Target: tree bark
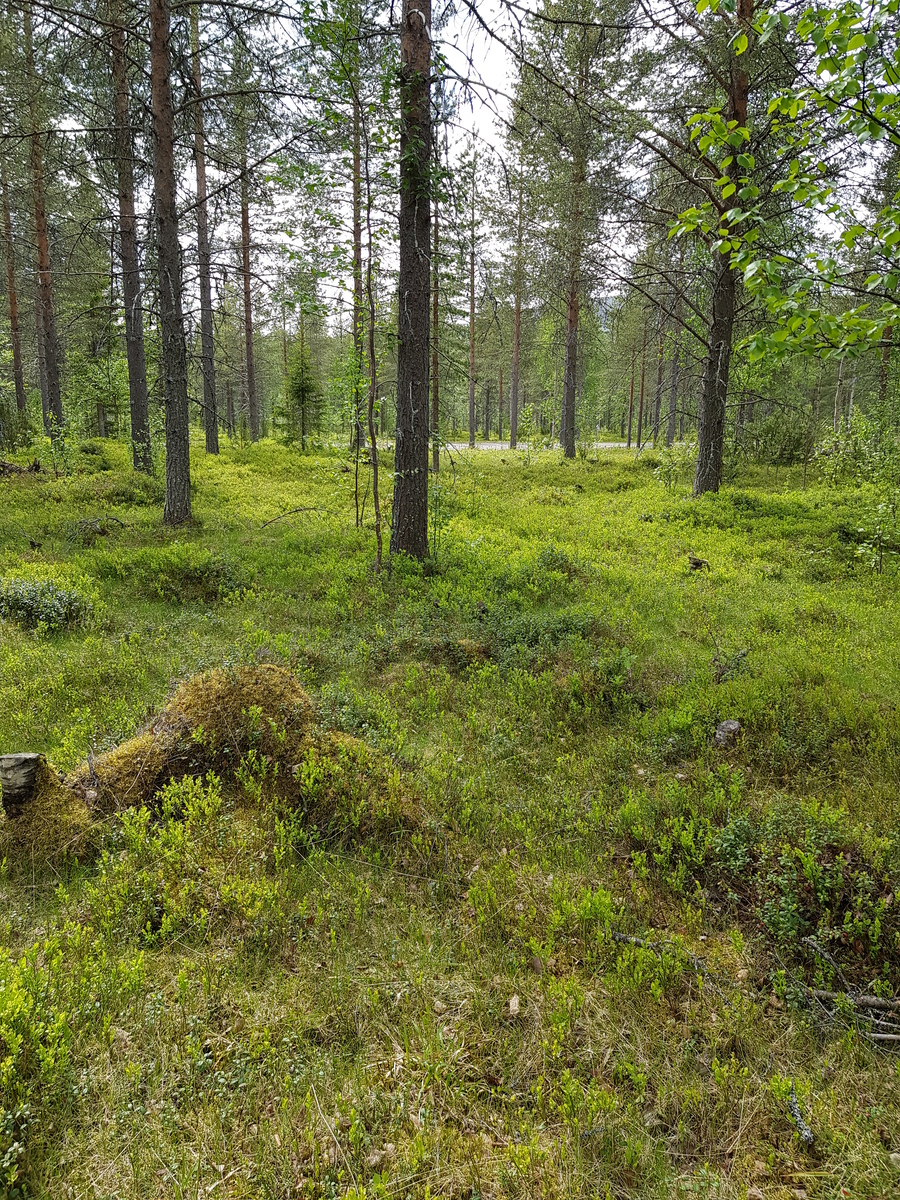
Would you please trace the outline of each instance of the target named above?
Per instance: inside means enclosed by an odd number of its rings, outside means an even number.
[[[354,445],[358,455],[365,442],[366,436],[363,424],[362,399],[363,323],[362,221],[361,170],[361,115],[360,110],[358,61],[354,59],[355,77],[353,83],[353,145],[352,184],[353,252],[353,312],[354,332],[353,336],[354,358],[353,391]]]
[[[43,150],[38,104],[38,78],[35,71],[31,4],[26,4],[23,10],[25,62],[29,91],[31,134],[31,160],[40,307],[40,322],[43,348],[46,410],[49,420],[51,437],[58,437],[62,430],[63,416],[60,380],[59,344],[55,317],[48,222],[47,221],[44,181]]]
[[[567,294],[564,371],[560,424],[560,440],[565,458],[575,458],[575,409],[578,329],[580,304],[579,282],[577,273],[580,254],[577,259],[573,251],[570,261],[570,270]]]
[[[498,391],[498,439],[502,444],[503,436],[503,374],[502,365],[499,368]]]
[[[242,264],[247,405],[251,441],[258,442],[260,434],[260,416],[256,380],[253,338],[253,319],[251,285],[249,202],[246,122],[242,115],[241,171],[240,192]]]
[[[833,430],[836,434],[839,430],[843,413],[843,385],[844,359],[840,358],[835,393],[833,416]]]
[[[631,448],[632,442],[632,431],[635,381],[636,357],[636,349],[633,348],[631,365],[631,369],[629,399],[627,414],[627,448]]]
[[[27,412],[27,398],[25,389],[19,325],[15,254],[9,198],[5,156],[0,156],[0,193],[2,193],[3,225],[6,256],[7,286],[14,383],[17,411],[21,420]]]
[[[714,263],[713,312],[698,412],[698,458],[693,490],[695,497],[710,491],[717,492],[721,483],[724,445],[726,406],[732,341],[736,279],[727,256],[716,253]]]
[[[167,0],[149,0],[151,105],[154,140],[154,177],[157,229],[161,347],[161,363],[164,380],[166,456],[166,482],[163,521],[171,525],[181,524],[191,518],[188,399],[187,388],[187,357],[182,304],[181,256],[179,243],[174,146],[174,110],[171,86],[170,33],[170,14]]]
[[[673,332],[672,360],[671,368],[668,416],[666,434],[666,445],[670,446],[674,443],[676,431],[678,384],[680,368],[680,344],[677,323]]]
[[[439,215],[437,199],[435,199],[433,214],[432,288],[432,330],[431,353],[431,426],[432,448],[432,472],[437,475],[440,466],[439,409],[439,275],[438,271],[439,253]]]
[[[510,379],[510,449],[516,449],[518,433],[518,408],[521,343],[521,316],[523,267],[522,258],[523,216],[523,194],[522,165],[520,160],[520,167],[517,214],[516,251],[512,351]]]
[[[473,153],[471,192],[470,243],[469,260],[469,364],[468,387],[468,412],[469,446],[473,449],[476,441],[475,370],[475,181],[476,160]]]
[[[657,326],[657,370],[654,403],[654,411],[652,435],[653,445],[655,446],[658,439],[661,416],[661,411],[663,388],[664,354],[664,333],[663,304],[658,305]]]
[[[400,102],[400,190],[397,423],[395,447],[395,480],[390,553],[404,552],[422,560],[427,555],[429,337],[431,218],[430,188],[431,148],[430,78],[431,66],[431,0],[403,0],[401,27]]]
[[[128,369],[133,469],[150,474],[153,469],[150,438],[148,390],[147,385],[140,275],[135,211],[132,133],[126,55],[126,33],[118,0],[112,0],[110,16],[111,30],[110,37],[114,99],[119,230],[126,351]]]
[[[645,326],[643,337],[641,353],[641,362],[640,385],[637,430],[636,438],[638,452],[642,447],[642,432],[644,408],[646,363],[646,328]]]
[[[881,353],[879,367],[879,386],[878,393],[879,405],[883,411],[887,401],[889,378],[890,362],[893,340],[893,326],[887,326],[883,332],[881,342]]]
[[[721,485],[727,398],[733,335],[736,283],[735,270],[731,267],[729,254],[714,253],[712,311],[706,361],[698,410],[698,458],[693,490],[695,497],[710,491],[717,492]],[[749,76],[745,69],[746,57],[732,54],[727,119],[745,128],[747,123],[749,95]],[[740,28],[751,37],[755,0],[737,0],[736,20]],[[736,179],[739,169],[734,160],[727,172]]]
[[[42,418],[45,434],[50,437],[52,424],[48,402],[48,391],[44,350],[44,337],[41,296],[39,283],[37,283],[35,294],[35,335],[38,366],[39,387],[41,400]]]
[[[193,107],[194,147],[197,199],[197,230],[201,339],[201,372],[203,383],[204,422],[206,453],[219,454],[219,439],[214,352],[214,332],[211,281],[211,256],[209,234],[204,119],[202,93],[202,76],[199,34],[199,4],[190,7],[192,79],[195,93]]]

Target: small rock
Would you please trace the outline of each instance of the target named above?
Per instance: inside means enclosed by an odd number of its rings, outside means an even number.
[[[508,1006],[509,1016],[514,1018],[514,1017],[518,1016],[520,1009],[520,1001],[517,994],[513,994],[510,998]]]
[[[714,743],[721,748],[728,748],[734,745],[742,731],[742,727],[739,721],[732,719],[728,719],[721,722],[717,727],[714,736]]]
[[[774,1010],[779,1010],[783,1008],[783,1001],[776,993],[771,993],[767,1000],[767,1005]]]
[[[900,1171],[900,1153],[894,1152],[889,1155],[889,1159],[893,1167],[899,1171]]]
[[[543,974],[545,968],[544,963],[540,955],[535,954],[529,961],[529,966],[532,972],[540,976]]]
[[[447,1012],[447,1005],[437,998],[433,1004],[433,1010],[438,1016]]]
[[[752,1186],[748,1188],[747,1195],[747,1200],[765,1200],[764,1194],[760,1188],[756,1186]]]

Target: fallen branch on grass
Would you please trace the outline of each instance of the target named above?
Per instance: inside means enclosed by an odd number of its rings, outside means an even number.
[[[39,460],[35,459],[26,467],[6,460],[0,460],[0,476],[7,476],[25,474],[37,473],[41,471],[41,466]]]
[[[261,527],[262,529],[286,517],[300,513],[307,512],[321,511],[320,506],[302,506],[290,510],[263,523]]]

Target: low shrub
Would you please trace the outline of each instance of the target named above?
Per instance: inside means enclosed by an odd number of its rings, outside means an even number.
[[[176,541],[167,545],[147,548],[136,551],[111,551],[98,554],[93,558],[93,570],[98,577],[128,580],[142,591],[174,604],[196,602],[213,603],[225,596],[240,590],[246,583],[245,576],[230,557],[202,546]]]
[[[0,583],[0,617],[29,630],[53,632],[78,625],[87,625],[94,616],[94,606],[92,600],[76,588],[64,587],[49,579],[13,579]]]

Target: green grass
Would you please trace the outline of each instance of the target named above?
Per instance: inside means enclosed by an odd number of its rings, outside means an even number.
[[[218,665],[270,660],[296,671],[328,724],[390,755],[426,815],[415,833],[338,845],[285,823],[257,760],[235,780],[178,786],[166,802],[98,823],[87,853],[47,865],[8,852],[0,889],[0,1195],[128,1197],[673,1197],[877,1197],[896,1193],[900,1078],[894,1054],[871,1044],[850,1017],[822,1021],[802,985],[900,993],[898,782],[900,778],[900,598],[897,575],[872,573],[856,554],[869,496],[751,470],[717,496],[695,501],[656,482],[651,460],[612,450],[575,463],[505,452],[464,457],[432,485],[434,559],[374,577],[371,500],[355,529],[351,473],[338,455],[303,456],[269,443],[194,460],[196,524],[175,533],[161,527],[158,485],[132,476],[123,447],[97,442],[66,474],[0,480],[0,580],[46,580],[89,601],[78,621],[55,630],[0,623],[0,751],[41,750],[62,771],[134,734],[185,675]],[[739,746],[724,752],[711,743],[717,722],[731,716],[744,726]],[[788,1110],[792,1084],[816,1141],[802,1144]],[[710,560],[710,572],[689,572],[689,551]]]

